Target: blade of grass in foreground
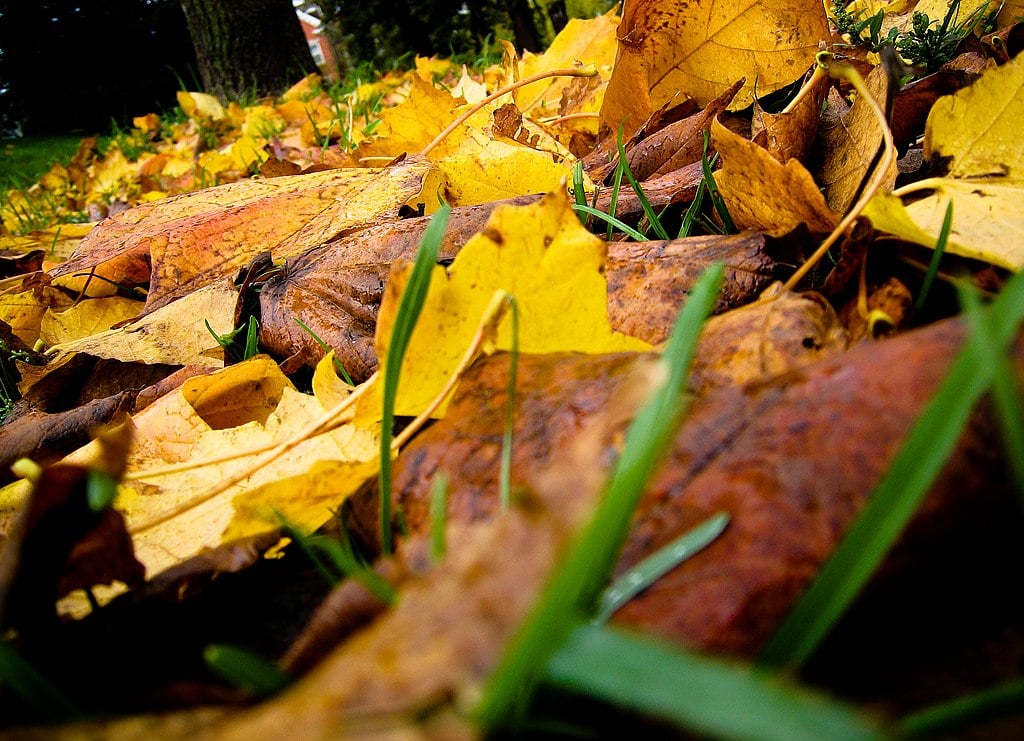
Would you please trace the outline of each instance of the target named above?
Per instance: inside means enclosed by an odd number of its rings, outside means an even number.
[[[590,616],[605,585],[629,528],[630,518],[647,480],[664,453],[678,424],[684,405],[682,393],[701,328],[715,301],[724,273],[723,265],[715,264],[707,270],[695,286],[678,318],[661,360],[667,371],[667,377],[637,414],[627,433],[624,448],[607,489],[595,512],[552,575],[533,609],[507,647],[500,663],[492,674],[476,712],[477,720],[487,727],[496,727],[507,721],[539,680],[549,656],[559,646],[579,620]]]
[[[948,735],[967,726],[1024,706],[1024,679],[1015,679],[981,691],[947,702],[924,708],[905,717],[896,725],[897,736],[915,738],[934,737],[940,734]]]
[[[556,685],[621,706],[642,711],[714,738],[739,738],[769,741],[817,741],[821,739],[875,739],[883,736],[869,718],[846,705],[744,667],[687,652],[649,638],[636,637],[614,628],[589,625],[576,628],[547,664],[546,679]]]
[[[711,517],[670,542],[625,572],[603,591],[593,622],[600,624],[606,622],[622,606],[653,583],[662,576],[700,551],[712,542],[724,531],[730,519],[728,513],[722,512]]]
[[[998,352],[998,343],[992,334],[991,315],[983,310],[974,291],[958,285],[960,298],[971,328],[971,332],[978,338],[978,346],[984,356],[984,362],[996,370],[992,387],[992,398],[1002,432],[1006,455],[1017,486],[1018,494],[1024,497],[1024,407],[1022,403],[1020,388],[1013,366],[1007,354]]]
[[[5,686],[17,694],[43,716],[51,720],[71,719],[82,713],[75,703],[54,686],[27,661],[23,658],[19,652],[5,640],[0,640],[0,686]]]
[[[267,661],[245,649],[225,644],[211,644],[205,648],[203,655],[204,661],[211,670],[226,681],[252,695],[258,697],[273,695],[288,686],[293,679],[273,663]]]
[[[379,503],[379,520],[382,555],[389,555],[393,549],[391,498],[391,448],[394,419],[394,410],[403,359],[426,297],[433,269],[436,264],[442,239],[451,211],[449,204],[444,204],[431,220],[425,232],[408,282],[401,296],[384,366],[383,403],[380,440]]]
[[[860,515],[827,563],[767,646],[761,657],[762,665],[799,666],[811,655],[869,578],[912,516],[953,450],[975,405],[993,382],[996,369],[986,362],[987,351],[980,346],[985,339],[971,333],[935,395],[914,424],[896,457]],[[987,311],[995,353],[1005,354],[1024,315],[1024,273],[1013,277]]]

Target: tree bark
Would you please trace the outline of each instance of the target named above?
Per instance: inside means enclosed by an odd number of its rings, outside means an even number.
[[[516,44],[520,49],[532,51],[540,51],[542,46],[535,20],[532,6],[529,0],[514,0],[510,5],[508,10],[513,29]]]
[[[222,98],[234,99],[254,93],[258,96],[277,95],[309,73],[317,69],[300,24],[290,0],[182,0],[198,63],[201,80],[206,91]]]

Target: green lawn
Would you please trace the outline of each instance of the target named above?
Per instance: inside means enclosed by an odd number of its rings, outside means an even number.
[[[37,181],[39,177],[49,169],[53,162],[67,163],[74,155],[81,140],[80,136],[61,136],[43,137],[39,136],[10,139],[0,139],[0,186],[11,187],[26,187]]]

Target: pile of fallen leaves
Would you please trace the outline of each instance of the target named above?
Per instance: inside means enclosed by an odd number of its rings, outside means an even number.
[[[544,54],[514,55],[478,76],[435,59],[338,94],[310,76],[276,100],[226,104],[202,93],[179,92],[180,116],[143,115],[102,154],[86,139],[74,160],[0,201],[0,380],[7,412],[0,429],[0,612],[7,637],[68,703],[89,713],[176,712],[66,727],[69,734],[249,737],[374,733],[473,734],[473,701],[602,491],[672,323],[700,274],[723,262],[726,280],[700,341],[690,380],[691,409],[637,510],[616,570],[620,573],[718,512],[730,525],[709,547],[673,568],[618,610],[613,622],[719,655],[748,660],[759,653],[854,522],[966,340],[952,283],[994,294],[1024,263],[1024,149],[1018,133],[1024,106],[1020,3],[913,2],[822,7],[817,1],[688,3],[635,1],[619,16],[571,22]],[[1004,565],[1020,555],[1020,521],[999,434],[983,409],[973,418],[906,534],[807,674],[813,682],[893,716],[1016,676],[1024,650],[1024,607]],[[451,208],[416,329],[398,355],[397,427],[382,431],[386,370],[406,285],[432,214]],[[247,708],[248,694],[210,675],[202,650],[220,642],[244,645],[298,679],[289,690]],[[323,540],[349,544],[399,596],[391,602],[358,578],[327,586],[310,555]],[[8,724],[48,719],[21,696],[1,693]],[[439,480],[446,480],[445,557],[431,554]],[[382,449],[395,466],[383,528],[378,486]],[[941,27],[950,59],[920,51]],[[507,465],[513,505],[504,512],[498,490]],[[394,553],[381,532],[398,527]]]

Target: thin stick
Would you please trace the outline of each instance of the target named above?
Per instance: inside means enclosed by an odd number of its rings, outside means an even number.
[[[481,100],[471,106],[458,117],[418,154],[426,155],[436,147],[450,134],[478,111],[491,102],[519,88],[540,80],[552,77],[592,77],[598,74],[596,69],[592,64],[577,68],[564,68],[538,73],[522,79],[502,88]]]

